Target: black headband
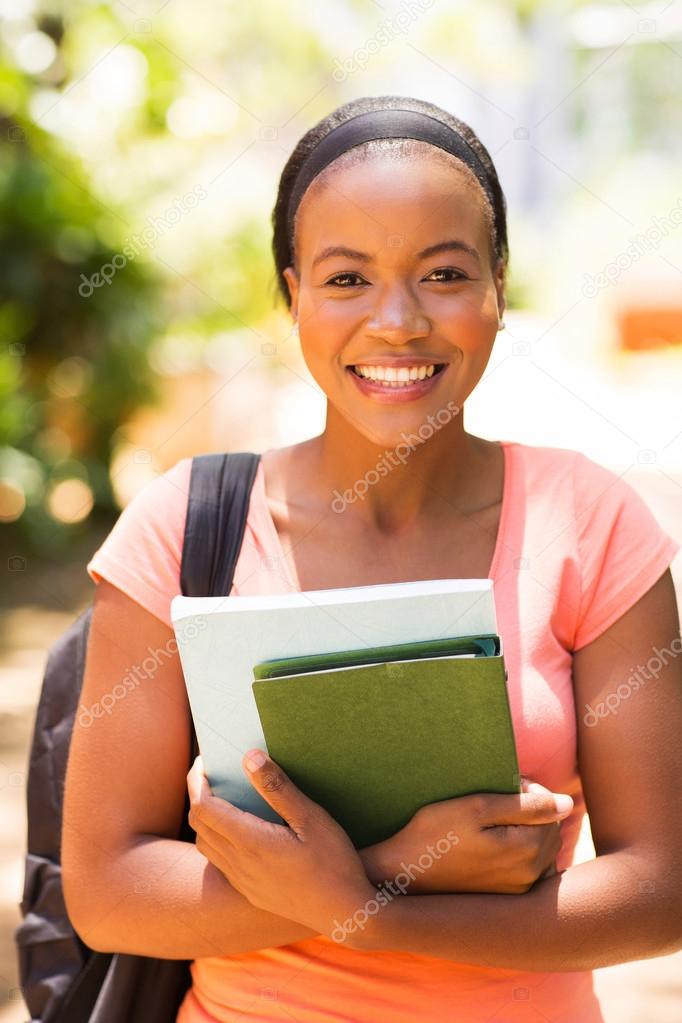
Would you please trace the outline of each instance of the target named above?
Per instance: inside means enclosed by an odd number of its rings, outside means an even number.
[[[476,153],[465,139],[449,126],[425,113],[399,109],[386,109],[359,114],[335,128],[320,141],[308,156],[298,172],[290,198],[287,211],[288,238],[292,240],[295,215],[303,195],[315,177],[329,164],[346,151],[368,141],[385,138],[409,138],[424,141],[452,154],[464,162],[473,171],[487,196],[494,212],[496,205],[487,170]]]

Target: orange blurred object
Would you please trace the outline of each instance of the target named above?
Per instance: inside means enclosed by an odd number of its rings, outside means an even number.
[[[617,323],[620,347],[626,350],[644,350],[678,344],[682,344],[682,304],[678,306],[632,306],[620,310],[617,316]]]

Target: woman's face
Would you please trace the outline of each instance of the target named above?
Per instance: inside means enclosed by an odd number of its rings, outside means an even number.
[[[481,377],[488,362],[504,306],[504,268],[501,262],[492,268],[488,227],[484,216],[482,191],[454,167],[433,156],[411,156],[396,161],[377,155],[354,166],[334,168],[311,185],[299,206],[296,229],[297,273],[292,266],[284,271],[292,301],[292,315],[298,320],[302,354],[311,373],[337,411],[360,433],[380,445],[396,445],[403,431],[413,433],[433,416],[443,425],[465,401]],[[407,375],[424,377],[410,384],[400,383]],[[397,378],[397,384],[368,378]]]

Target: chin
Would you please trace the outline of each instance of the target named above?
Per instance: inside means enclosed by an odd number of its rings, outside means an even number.
[[[405,419],[403,425],[396,423],[397,416],[392,416],[391,422],[373,427],[359,425],[357,419],[348,421],[368,444],[377,449],[377,457],[386,456],[386,462],[394,468],[405,463],[409,457],[427,444],[431,438],[442,430],[435,413],[431,413],[431,423],[424,417]],[[392,459],[387,456],[391,454],[395,455]]]

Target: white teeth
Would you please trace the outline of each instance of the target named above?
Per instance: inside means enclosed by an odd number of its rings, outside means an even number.
[[[404,386],[414,381],[431,377],[435,370],[435,364],[427,366],[411,366],[391,367],[358,365],[354,367],[357,374],[376,382],[380,382],[386,386]]]

